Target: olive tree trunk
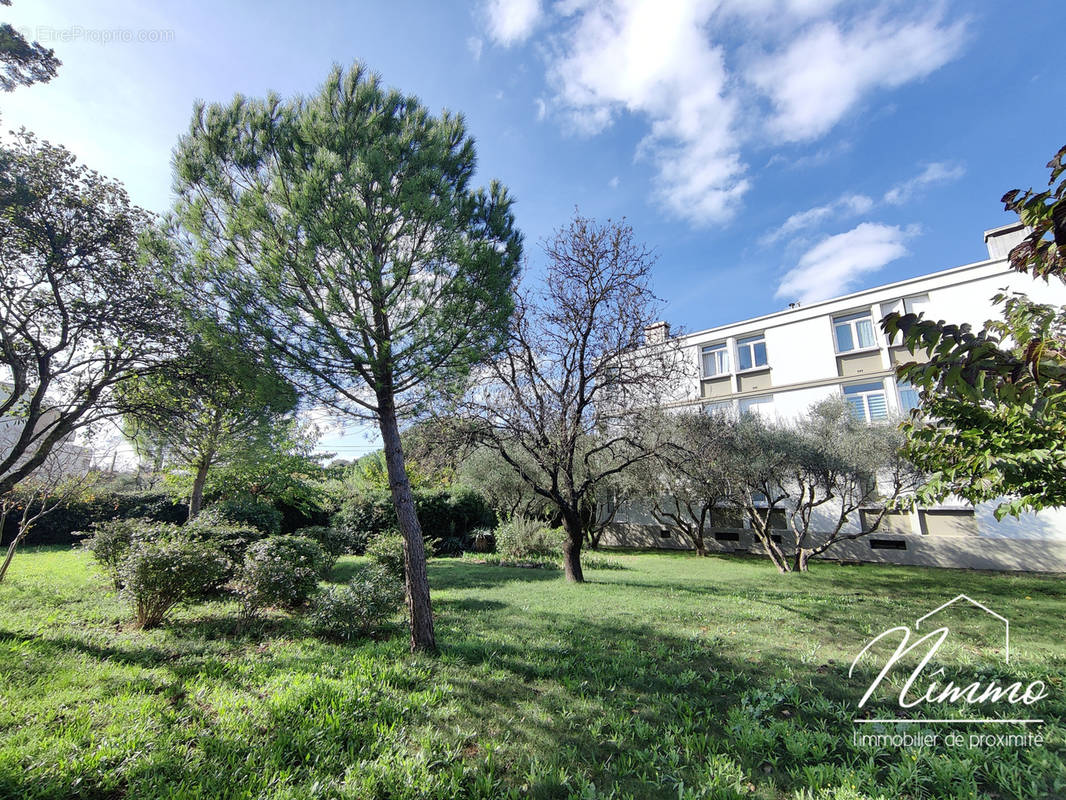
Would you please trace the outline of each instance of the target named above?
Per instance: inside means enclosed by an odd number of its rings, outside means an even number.
[[[584,534],[579,514],[572,511],[563,511],[563,526],[566,536],[563,548],[563,565],[566,578],[569,582],[582,583],[584,579],[580,557]]]

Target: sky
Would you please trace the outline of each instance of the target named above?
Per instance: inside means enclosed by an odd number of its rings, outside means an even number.
[[[0,95],[2,130],[23,128],[69,148],[90,167],[125,183],[134,202],[161,214],[171,206],[171,152],[197,101],[226,102],[235,95],[306,94],[318,88],[333,64],[365,63],[391,85],[419,97],[432,110],[462,111],[477,143],[479,181],[501,180],[514,196],[531,279],[544,267],[540,243],[574,214],[626,220],[658,256],[654,279],[664,318],[678,330],[698,330],[986,258],[982,232],[1013,221],[998,200],[1006,190],[1047,184],[1046,162],[1066,141],[1066,77],[1058,34],[1066,20],[1062,0],[1029,0],[1025,3],[867,0],[535,0],[290,2],[79,0],[15,0],[0,16],[57,53],[64,63],[54,81]],[[373,434],[332,430],[321,444],[348,459],[376,446]]]

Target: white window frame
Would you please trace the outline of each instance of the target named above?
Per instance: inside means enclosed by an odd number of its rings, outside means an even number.
[[[745,414],[756,413],[763,416],[763,411],[755,411],[754,408],[758,406],[769,406],[768,411],[772,412],[773,408],[774,396],[771,394],[752,397],[743,397],[738,400],[738,416],[743,417]]]
[[[868,309],[864,311],[858,311],[833,317],[831,321],[834,344],[837,354],[844,354],[872,350],[878,347],[877,333],[873,321],[873,313]],[[842,349],[839,339],[837,328],[842,325],[847,325],[851,334],[853,346],[849,349]],[[864,320],[869,321],[872,343],[868,345],[861,345],[858,330],[858,323]]]
[[[909,414],[912,408],[918,408],[920,404],[918,396],[918,390],[913,384],[908,381],[901,381],[897,380],[896,383],[898,407],[900,412],[905,415]],[[914,392],[916,400],[915,405],[908,407],[903,400],[903,391],[910,391]]]
[[[760,333],[749,336],[741,337],[736,340],[736,361],[738,373],[760,370],[768,368],[768,353],[766,345],[765,333]],[[744,349],[748,350],[752,364],[752,366],[746,368],[742,367],[741,353]],[[756,346],[761,343],[763,347],[764,360],[762,364],[757,363],[756,352]]]
[[[703,412],[708,415],[720,414],[736,416],[736,402],[733,400],[719,400],[717,401],[711,401],[703,404]]]
[[[701,350],[701,369],[704,378],[713,378],[731,375],[730,354],[727,341],[715,344],[703,346]],[[716,360],[722,368],[710,374],[707,370],[707,357],[710,355],[717,356]]]
[[[886,421],[889,417],[888,398],[883,381],[870,381],[858,384],[845,385],[841,387],[844,398],[850,403],[852,398],[859,398],[862,402],[863,415],[862,420],[867,424]],[[885,411],[885,415],[876,419],[872,418],[869,397],[880,394]],[[880,388],[849,392],[848,389],[855,389],[862,386],[875,386]]]
[[[927,309],[929,302],[929,294],[920,294],[904,298],[903,301],[903,309],[905,314],[918,313],[924,313]],[[916,312],[914,309],[914,302],[917,301],[926,306],[926,308],[921,308]]]

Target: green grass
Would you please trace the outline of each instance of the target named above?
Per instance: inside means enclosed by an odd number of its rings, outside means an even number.
[[[760,560],[669,555],[613,556],[614,568],[588,570],[588,585],[567,585],[559,572],[437,560],[430,567],[441,655],[436,659],[408,655],[404,633],[353,647],[326,643],[310,636],[302,619],[278,615],[251,626],[241,623],[234,603],[216,601],[180,610],[159,631],[130,630],[129,613],[84,553],[43,549],[19,554],[0,593],[0,798],[473,798],[480,797],[787,798],[1049,798],[1066,796],[1062,683],[1066,672],[1062,579],[892,567],[815,565],[810,575],[780,577]],[[990,618],[947,612],[967,638],[942,659],[949,670],[1048,682],[1053,695],[1039,705],[1044,747],[879,748],[852,743],[853,717],[879,710],[854,707],[872,673],[849,682],[846,667],[868,638],[890,625],[905,624],[962,591],[1012,619],[1011,667],[999,659],[1002,635]],[[332,576],[340,582],[363,567],[360,559],[345,559]]]

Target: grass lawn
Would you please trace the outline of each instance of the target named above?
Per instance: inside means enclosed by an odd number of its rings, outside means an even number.
[[[654,554],[611,557],[624,569],[589,569],[587,585],[567,585],[559,573],[437,560],[430,567],[441,656],[437,659],[409,656],[405,634],[352,647],[325,643],[310,636],[302,619],[280,616],[243,628],[234,603],[217,601],[182,609],[161,630],[130,631],[128,610],[84,553],[46,549],[18,554],[0,594],[0,798],[464,798],[487,797],[778,798],[1066,798],[1063,679],[1066,675],[1066,586],[1060,578],[990,575],[915,568],[815,564],[809,576],[779,576],[762,560]],[[1003,630],[988,615],[945,611],[961,643],[939,654],[950,674],[1047,682],[1051,695],[1025,714],[1044,718],[1045,745],[899,748],[853,742],[855,717],[900,714],[881,694],[876,707],[855,707],[876,669],[848,680],[848,664],[869,638],[888,627],[906,624],[961,592],[1011,618],[1011,666],[1002,664]],[[363,567],[354,557],[339,564],[332,578],[341,582]],[[921,730],[942,734],[980,726],[933,725]],[[942,709],[942,715],[986,715],[988,711]],[[1019,732],[1001,724],[982,732]]]

